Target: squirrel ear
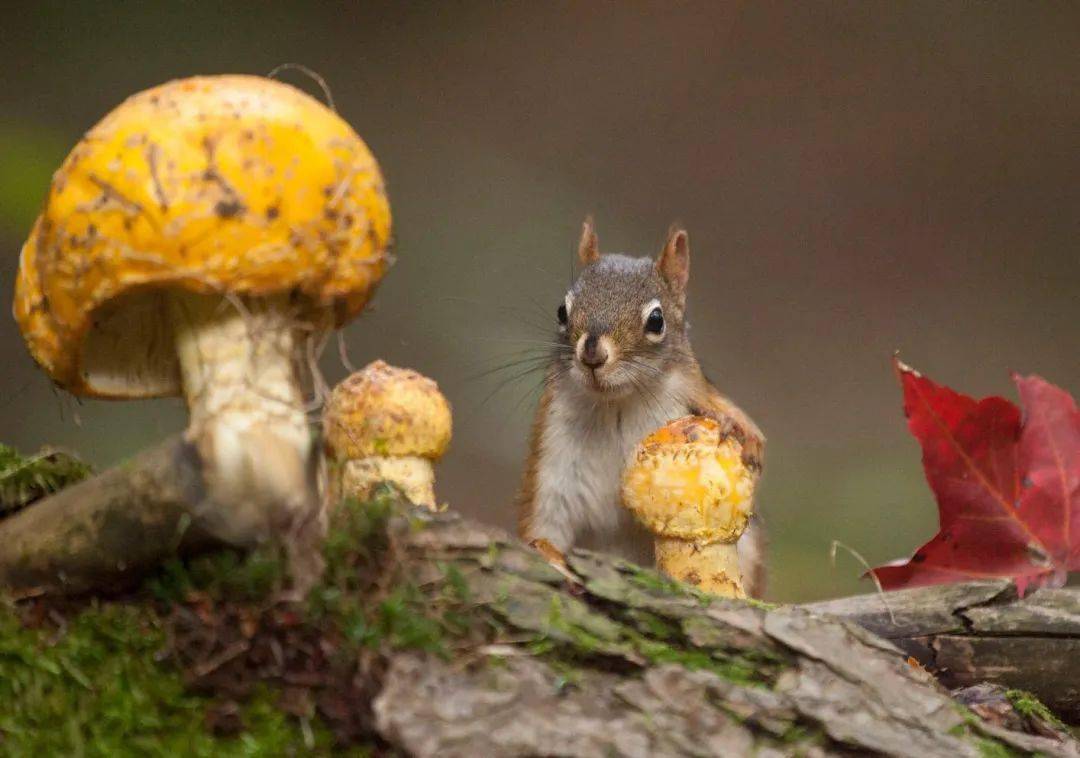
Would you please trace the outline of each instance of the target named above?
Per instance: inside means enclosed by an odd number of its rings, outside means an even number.
[[[600,256],[598,245],[598,239],[593,227],[591,216],[586,218],[583,224],[582,234],[578,248],[578,255],[580,262],[584,265],[588,265],[596,261]]]
[[[680,295],[685,292],[689,277],[689,251],[688,236],[686,230],[673,228],[665,245],[656,263],[656,268],[659,274],[675,293]]]

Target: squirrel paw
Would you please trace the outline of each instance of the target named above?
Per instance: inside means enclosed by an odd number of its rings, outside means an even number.
[[[763,460],[764,450],[763,441],[755,435],[751,435],[744,438],[742,442],[742,461],[747,468],[760,475],[763,468]]]
[[[551,564],[559,568],[566,569],[566,564],[565,555],[549,541],[543,538],[533,539],[528,545],[539,553]]]
[[[535,550],[557,571],[566,579],[573,595],[578,594],[582,591],[580,580],[567,565],[564,553],[557,548],[549,541],[543,538],[538,538],[529,542],[529,547]]]
[[[742,461],[746,467],[756,473],[760,473],[763,469],[764,447],[763,440],[756,434],[748,432],[740,423],[730,416],[725,415],[716,419],[720,426],[720,433],[722,438],[733,437],[739,442],[742,449]]]

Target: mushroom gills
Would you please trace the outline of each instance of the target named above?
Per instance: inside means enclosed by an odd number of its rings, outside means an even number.
[[[285,297],[233,299],[173,291],[168,296],[168,307],[183,390],[191,415],[187,436],[200,452],[210,493],[215,501],[227,506],[222,513],[218,536],[233,542],[249,543],[301,521],[317,510],[315,448],[312,431],[307,421],[297,353],[299,338],[296,320]]]
[[[172,296],[169,292],[157,288],[134,291],[109,302],[95,311],[92,325],[83,341],[79,364],[84,383],[99,396],[114,398],[147,398],[180,395],[181,384],[172,327],[165,301]]]

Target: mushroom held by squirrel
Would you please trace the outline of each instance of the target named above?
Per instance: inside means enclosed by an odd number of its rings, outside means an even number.
[[[34,359],[61,388],[80,396],[123,399],[183,395],[191,412],[187,438],[201,457],[208,494],[218,507],[217,537],[246,544],[311,517],[319,508],[315,476],[318,450],[306,416],[306,372],[323,337],[361,312],[389,264],[390,210],[380,169],[366,145],[339,115],[292,86],[257,76],[227,75],[176,80],[132,96],[90,130],[56,172],[41,213],[22,250],[13,311]]]
[[[743,461],[742,446],[733,434],[724,435],[715,419],[687,415],[668,424],[644,438],[634,451],[624,472],[622,486],[623,503],[656,538],[655,547],[657,567],[671,577],[695,585],[703,591],[727,597],[745,597],[739,566],[736,543],[745,530],[752,512],[752,500],[755,478]]]
[[[335,387],[324,410],[324,434],[331,471],[331,494],[333,500],[343,497],[368,498],[377,484],[390,481],[412,502],[434,510],[436,506],[433,463],[443,455],[451,439],[452,419],[450,406],[434,381],[412,370],[391,366],[379,360],[356,372]]]

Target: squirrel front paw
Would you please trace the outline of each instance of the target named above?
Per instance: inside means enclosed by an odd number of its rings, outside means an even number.
[[[567,564],[564,553],[557,548],[549,541],[543,538],[538,538],[529,542],[529,546],[540,554],[551,564],[557,567],[565,569]]]
[[[721,437],[733,437],[742,446],[742,461],[745,466],[756,474],[760,474],[763,468],[764,452],[764,441],[759,435],[749,430],[734,418],[725,414],[715,418],[720,426]]]
[[[764,452],[764,443],[762,439],[755,435],[746,435],[742,442],[742,460],[745,466],[756,474],[760,474],[763,468]]]

